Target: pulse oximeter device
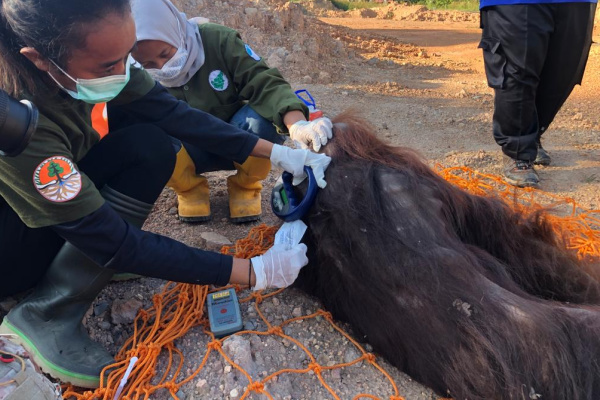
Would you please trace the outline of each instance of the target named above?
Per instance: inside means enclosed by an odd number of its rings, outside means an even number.
[[[294,188],[293,183],[293,175],[287,172],[283,173],[281,179],[272,190],[271,203],[272,209],[275,215],[286,222],[291,222],[302,218],[307,213],[314,202],[319,188],[316,181],[312,168],[305,166],[304,170],[307,175],[308,185],[306,193],[303,197],[299,195],[299,191]]]

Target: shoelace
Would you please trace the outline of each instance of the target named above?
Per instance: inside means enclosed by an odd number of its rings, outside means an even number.
[[[532,168],[532,163],[528,161],[520,160],[514,160],[516,161],[515,164],[516,169],[521,170],[533,169]]]

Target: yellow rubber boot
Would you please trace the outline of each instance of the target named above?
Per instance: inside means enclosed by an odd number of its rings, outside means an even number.
[[[253,221],[260,219],[261,213],[261,193],[262,185],[261,181],[266,178],[271,168],[270,160],[250,156],[242,165],[234,163],[238,173],[228,178],[228,185],[230,216],[232,222],[239,223]]]
[[[176,192],[178,200],[178,211],[179,219],[186,222],[199,222],[208,221],[211,215],[210,211],[209,190],[208,182],[205,177],[196,174],[195,165],[183,145],[177,154],[176,163],[173,174],[166,185],[171,188]]]

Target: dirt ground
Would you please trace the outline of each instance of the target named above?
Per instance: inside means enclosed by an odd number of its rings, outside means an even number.
[[[414,44],[420,49],[416,54],[409,53],[392,66],[353,65],[347,76],[353,78],[330,87],[313,89],[322,103],[334,106],[336,111],[349,107],[357,107],[380,128],[380,133],[393,143],[417,148],[430,160],[447,166],[466,165],[485,172],[499,173],[501,160],[499,148],[491,138],[491,119],[493,108],[493,91],[487,87],[480,50],[476,48],[481,34],[476,23],[453,22],[393,21],[370,18],[320,18],[324,23],[351,28],[358,35],[379,35],[390,40]],[[539,168],[542,189],[553,193],[573,197],[585,208],[598,208],[600,174],[600,117],[597,111],[600,104],[600,45],[593,44],[583,83],[576,88],[543,138],[543,143],[553,157],[552,166]]]
[[[480,36],[477,14],[453,13],[436,13],[399,6],[385,11],[342,13],[331,9],[325,1],[312,2],[305,8],[281,0],[252,0],[236,2],[189,0],[178,3],[190,16],[201,15],[239,30],[243,38],[268,60],[281,63],[281,71],[295,89],[308,88],[329,117],[351,108],[371,121],[380,136],[393,144],[415,148],[433,165],[456,166],[465,165],[486,173],[500,173],[501,154],[491,135],[493,93],[486,83],[481,52],[477,47]],[[583,84],[575,89],[544,137],[544,145],[553,158],[552,166],[539,168],[542,190],[574,198],[583,208],[600,210],[600,45],[593,44]],[[246,236],[253,224],[233,225],[229,223],[225,179],[229,172],[209,173],[213,219],[207,224],[189,225],[176,220],[176,196],[167,188],[163,193],[144,229],[170,236],[193,246],[215,250],[218,246],[201,238],[202,233],[215,232],[233,241]],[[115,324],[105,306],[117,300],[139,299],[145,308],[151,304],[151,295],[161,287],[162,281],[146,278],[137,281],[111,284],[101,295],[85,322],[94,338],[115,352],[131,332],[131,325]],[[179,392],[179,398],[236,398],[243,394],[247,381],[242,375],[234,376],[223,360],[210,359],[205,370]],[[393,393],[390,386],[378,373],[363,367],[347,370],[326,377],[342,399],[352,398],[358,393],[371,393],[380,398],[389,398]],[[295,356],[287,345],[253,334],[248,340],[259,379],[277,368],[269,360],[306,365],[306,360]],[[306,321],[290,330],[301,340],[306,335],[320,338],[322,348],[330,348],[322,363],[352,359],[353,347],[319,322]],[[313,377],[291,375],[268,387],[275,399],[332,398]],[[273,321],[285,320],[299,308],[305,316],[319,308],[318,303],[295,290],[286,290],[274,304],[267,302],[265,314]],[[419,385],[383,361],[378,359],[399,386],[399,394],[407,400],[436,398],[433,392]],[[176,344],[191,361],[186,367],[189,373],[201,361],[206,348],[206,336],[197,330]],[[267,203],[273,183],[281,171],[273,171],[266,181],[263,192],[264,214],[261,222],[271,225],[279,223],[271,213]],[[243,321],[260,330],[260,325],[251,306],[243,306]],[[600,42],[600,31],[596,30],[595,40]],[[253,393],[251,399],[267,398]],[[169,398],[166,392],[156,399]]]

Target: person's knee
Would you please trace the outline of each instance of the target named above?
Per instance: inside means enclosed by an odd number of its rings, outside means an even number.
[[[285,140],[285,137],[279,135],[275,126],[273,123],[256,112],[253,108],[248,105],[244,105],[230,120],[230,124],[247,131],[257,136],[262,139],[275,143],[280,144]]]
[[[256,135],[260,138],[268,141],[273,143],[280,144],[286,139],[280,135],[279,135],[274,125],[269,121],[261,117],[259,118],[254,118],[249,121],[250,131]]]
[[[175,165],[176,157],[176,152],[171,139],[167,133],[157,126],[149,124],[141,124],[136,126],[135,131],[131,133],[134,145],[138,150],[137,159],[150,172],[156,177],[161,179],[166,182],[171,175]]]

